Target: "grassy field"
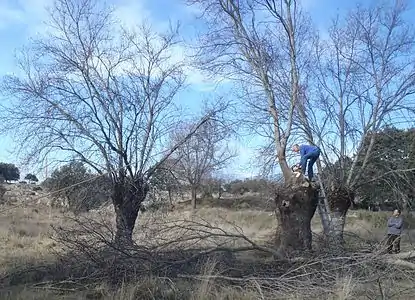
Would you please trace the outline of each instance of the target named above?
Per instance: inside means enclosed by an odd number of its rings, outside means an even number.
[[[65,256],[66,249],[56,239],[57,232],[50,225],[63,229],[76,227],[76,222],[71,215],[44,207],[13,207],[1,206],[0,211],[0,285],[0,299],[7,299],[201,299],[269,299],[270,294],[262,283],[254,280],[248,281],[243,286],[236,284],[225,284],[219,280],[212,280],[221,276],[219,265],[221,261],[211,258],[199,263],[200,280],[177,276],[173,279],[170,275],[162,276],[149,273],[135,280],[127,279],[120,285],[114,285],[89,274],[84,281],[72,265],[83,259],[75,257],[67,261],[60,260],[56,257]],[[171,212],[161,214],[145,213],[137,223],[136,236],[137,244],[156,245],[165,249],[173,249],[179,244],[170,242],[180,236],[180,246],[218,247],[242,247],[254,244],[262,247],[274,239],[277,224],[273,212],[244,208],[239,209],[231,208],[201,206],[196,212],[184,206]],[[407,286],[408,278],[395,279],[392,285],[383,283],[383,287],[372,282],[362,283],[347,272],[339,272],[327,288],[326,299],[383,299],[405,299],[411,299]],[[389,213],[381,212],[350,211],[347,220],[346,244],[362,248],[381,241],[385,235],[385,225]],[[89,225],[83,228],[110,227],[113,222],[111,210],[79,216]],[[268,254],[260,255],[250,251],[233,254],[233,257],[248,265],[259,259],[265,264],[273,258]],[[287,284],[286,288],[275,287],[275,291],[279,290],[274,299],[306,299]],[[401,247],[403,252],[412,250],[415,238],[410,217],[409,227],[403,236]],[[320,221],[317,212],[312,222],[312,228],[317,238],[321,232]],[[404,292],[395,293],[398,286],[410,296],[405,296]]]

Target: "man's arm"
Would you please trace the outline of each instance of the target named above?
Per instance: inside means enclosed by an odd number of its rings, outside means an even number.
[[[302,146],[300,146],[300,155],[302,159],[305,155],[306,153],[306,147]]]
[[[400,218],[396,220],[395,224],[395,228],[400,229],[401,229],[403,224],[403,220],[404,219]]]
[[[306,147],[302,146],[300,146],[300,158],[301,156],[299,164],[301,167],[304,163],[304,159],[306,152]]]
[[[393,217],[390,217],[388,220],[388,224],[387,222],[388,227],[394,227],[395,225],[395,221],[394,223]]]

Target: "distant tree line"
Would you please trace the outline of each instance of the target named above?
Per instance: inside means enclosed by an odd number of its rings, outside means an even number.
[[[366,162],[359,156],[346,157],[343,162],[344,168],[343,172],[339,161],[325,166],[321,175],[323,181],[327,183],[331,181],[340,181],[342,175],[347,177],[352,167],[361,168],[365,162],[366,166],[357,189],[356,208],[376,210],[388,210],[398,207],[402,209],[413,209],[415,205],[415,144],[415,128],[407,129],[399,129],[391,127],[386,127],[377,132],[370,133],[364,143],[363,147],[372,147],[372,154]],[[150,184],[154,189],[167,192],[169,202],[173,203],[173,195],[183,196],[183,192],[192,192],[192,198],[198,193],[202,198],[222,198],[224,194],[237,197],[249,193],[268,193],[272,182],[262,177],[230,180],[219,176],[212,170],[207,171],[195,181],[189,180],[189,176],[184,176],[186,168],[183,167],[188,165],[188,174],[203,172],[199,168],[206,168],[206,164],[202,166],[196,163],[191,164],[190,153],[188,155],[167,160],[154,174],[151,179]],[[77,212],[88,211],[107,203],[110,197],[109,180],[107,176],[99,176],[87,169],[85,165],[78,161],[72,161],[53,171],[50,177],[43,182],[42,186],[52,192],[51,196],[55,201],[59,199],[66,203],[70,210]],[[20,171],[14,164],[6,163],[0,163],[0,178],[7,182],[20,180]],[[24,179],[33,183],[39,181],[35,175],[28,173]],[[369,144],[372,134],[376,136],[374,145]],[[353,164],[356,159],[357,163]]]
[[[7,182],[18,181],[21,177],[19,168],[12,163],[8,163],[0,162],[0,183]],[[32,174],[33,173],[29,173],[23,178],[31,183],[35,183],[39,181],[36,175]]]
[[[28,181],[30,183],[35,183],[39,181],[36,175],[29,173],[25,176],[25,178],[24,179]]]

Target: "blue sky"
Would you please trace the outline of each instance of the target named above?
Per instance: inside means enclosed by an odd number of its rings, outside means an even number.
[[[46,19],[47,15],[45,7],[51,4],[54,0],[0,0],[0,37],[1,45],[0,68],[0,76],[16,70],[14,59],[14,51],[28,42],[30,38],[42,33],[45,29],[43,23]],[[156,28],[162,29],[167,26],[169,18],[173,20],[180,20],[182,27],[181,33],[185,39],[190,39],[201,24],[195,21],[192,8],[186,7],[183,0],[110,0],[107,2],[115,6],[118,17],[128,25],[146,19]],[[375,0],[363,0],[359,1],[353,0],[342,1],[328,0],[301,0],[303,7],[310,13],[317,28],[324,33],[331,20],[338,13],[342,14],[349,8],[353,7],[358,2],[366,4]],[[211,96],[211,84],[204,81],[201,74],[193,70],[188,73],[190,86],[188,90],[179,95],[180,103],[192,110],[197,110],[200,103],[199,99]],[[240,150],[240,156],[236,163],[226,171],[230,175],[246,177],[255,176],[256,170],[249,167],[249,160],[254,154],[253,150],[239,143],[234,143]],[[0,146],[0,161],[15,162],[15,155],[11,152],[12,146],[10,137],[2,136]],[[27,170],[23,166],[19,166],[24,174]]]

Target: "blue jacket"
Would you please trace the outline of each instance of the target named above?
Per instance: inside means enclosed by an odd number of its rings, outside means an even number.
[[[403,227],[403,219],[401,216],[397,217],[396,217],[393,216],[388,219],[388,234],[399,235],[401,235]]]
[[[300,165],[304,165],[309,157],[305,156],[308,154],[317,151],[319,151],[315,154],[319,155],[320,153],[320,148],[316,146],[310,145],[302,145],[298,148],[300,148],[300,154],[301,158],[300,161]]]
[[[303,157],[308,154],[314,151],[320,149],[316,146],[310,145],[300,145],[300,153],[301,157]]]

